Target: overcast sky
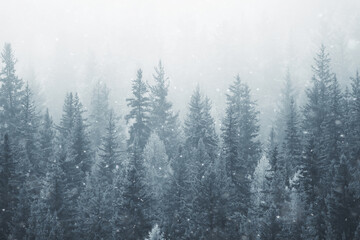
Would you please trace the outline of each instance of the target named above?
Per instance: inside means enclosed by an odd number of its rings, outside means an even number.
[[[173,101],[175,107],[184,117],[191,94],[197,83],[213,102],[215,120],[222,119],[226,90],[236,74],[251,86],[254,97],[258,102],[264,132],[271,125],[285,74],[288,68],[301,99],[302,91],[311,78],[311,66],[315,53],[322,42],[327,46],[333,59],[333,66],[343,84],[360,65],[360,23],[359,19],[360,1],[317,0],[267,0],[207,1],[139,0],[119,1],[64,0],[60,1],[38,0],[0,1],[0,44],[11,43],[18,59],[17,67],[19,76],[36,84],[52,114],[58,119],[61,113],[64,96],[67,91],[78,91],[86,104],[93,83],[99,79],[105,82],[111,89],[112,101],[126,115],[125,98],[129,96],[131,80],[136,76],[136,70],[142,67],[145,79],[151,83],[153,69],[161,58],[171,82],[170,97]]]

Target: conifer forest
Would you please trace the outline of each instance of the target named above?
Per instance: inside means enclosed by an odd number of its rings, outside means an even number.
[[[52,5],[42,0],[42,6],[34,1],[22,1],[23,7],[13,3],[1,3],[0,27],[5,30],[0,35],[1,50],[0,77],[0,240],[175,240],[179,239],[230,240],[360,240],[360,72],[360,4],[355,1],[303,1],[303,5],[294,0],[248,1],[188,1],[180,2],[159,0],[143,1],[66,1]]]

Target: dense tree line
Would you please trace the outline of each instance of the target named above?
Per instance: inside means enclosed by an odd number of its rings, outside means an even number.
[[[119,113],[112,109],[106,84],[99,82],[95,85],[89,113],[85,110],[77,93],[66,93],[60,123],[54,123],[48,109],[41,114],[34,102],[34,97],[28,84],[16,75],[16,60],[10,44],[5,44],[1,54],[2,64],[0,79],[0,132],[2,138],[0,148],[0,239],[209,239],[360,239],[360,76],[357,72],[346,89],[341,89],[336,76],[332,71],[330,57],[323,45],[315,57],[311,86],[306,89],[306,105],[297,107],[290,74],[286,75],[281,110],[267,142],[259,139],[259,115],[249,87],[237,76],[226,92],[226,108],[220,131],[217,132],[210,99],[202,94],[199,87],[194,90],[189,103],[187,115],[182,125],[168,98],[169,81],[161,61],[155,69],[152,86],[145,82],[140,68],[132,84],[132,96],[126,100],[130,111],[124,117],[129,133],[127,138]],[[262,178],[255,174],[257,166],[264,159],[268,166]]]

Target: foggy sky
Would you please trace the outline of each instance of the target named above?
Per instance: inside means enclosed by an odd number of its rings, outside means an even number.
[[[135,78],[137,68],[143,68],[144,78],[151,83],[154,66],[161,60],[170,79],[170,97],[176,109],[185,117],[190,96],[197,84],[212,99],[215,118],[219,124],[223,114],[226,89],[237,74],[250,85],[254,97],[258,103],[261,114],[262,132],[266,132],[274,119],[277,103],[286,71],[289,69],[294,83],[298,90],[298,102],[302,102],[303,90],[311,79],[311,66],[313,58],[321,43],[326,44],[333,60],[332,65],[343,86],[349,77],[360,67],[360,20],[357,14],[360,10],[360,1],[312,0],[280,0],[196,1],[148,0],[116,1],[67,0],[59,1],[39,0],[7,1],[1,0],[0,5],[0,44],[11,42],[18,61],[17,65],[18,75],[32,84],[56,119],[61,115],[63,101],[66,91],[78,91],[85,105],[89,105],[89,98],[93,83],[100,79],[110,87],[112,103],[123,114],[127,113],[125,98],[130,96],[131,79]]]

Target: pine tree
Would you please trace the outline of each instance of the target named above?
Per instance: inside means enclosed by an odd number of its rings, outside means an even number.
[[[41,170],[42,175],[45,176],[47,170],[49,166],[51,160],[53,159],[55,148],[54,143],[55,145],[55,131],[53,121],[49,113],[49,109],[46,109],[45,113],[41,122],[41,125],[39,129],[39,145],[40,153],[39,153],[42,165]]]
[[[64,194],[64,213],[62,216],[64,224],[64,237],[72,239],[75,235],[77,217],[76,213],[77,201],[86,184],[86,177],[90,172],[93,163],[91,150],[90,147],[90,142],[88,138],[87,126],[86,121],[83,117],[84,110],[77,94],[68,93],[66,97],[64,105],[64,112],[59,127],[59,138],[58,140],[60,147],[57,154],[61,167],[65,177],[65,187],[66,191]]]
[[[189,112],[185,121],[184,134],[185,132],[186,140],[186,145],[190,148],[196,148],[199,141],[202,136],[204,126],[202,126],[203,120],[202,111],[203,113],[203,104],[202,97],[200,93],[200,89],[198,85],[196,89],[193,93],[189,104]]]
[[[192,154],[192,163],[190,166],[190,176],[191,192],[190,211],[191,213],[189,218],[190,228],[190,233],[192,238],[201,239],[217,239],[224,236],[218,230],[224,228],[225,223],[225,212],[224,199],[222,195],[226,190],[226,185],[221,171],[222,167],[216,158],[214,163],[212,161],[206,150],[205,145],[201,138],[197,147]],[[214,167],[219,167],[219,176],[216,168]]]
[[[14,227],[16,223],[13,220],[15,215],[18,203],[18,193],[19,177],[16,171],[16,164],[12,151],[9,136],[5,133],[3,144],[2,143],[1,155],[0,190],[1,190],[0,207],[1,210],[0,215],[0,221],[1,227],[0,235],[1,239],[6,239],[11,238],[11,234]]]
[[[260,157],[260,144],[257,138],[259,129],[257,117],[258,113],[254,107],[255,103],[250,99],[250,90],[246,84],[242,84],[238,75],[234,82],[230,87],[227,96],[227,102],[226,115],[223,124],[222,132],[223,146],[223,151],[227,174],[231,180],[230,193],[231,199],[228,200],[232,203],[229,208],[230,215],[228,225],[233,233],[232,239],[243,235],[248,235],[241,228],[245,229],[246,220],[250,206],[250,179],[253,174],[258,161]],[[240,225],[240,228],[235,227]]]
[[[152,133],[149,138],[144,150],[144,156],[145,180],[147,187],[148,195],[152,196],[152,201],[150,205],[150,210],[153,216],[153,221],[159,221],[163,216],[163,206],[165,185],[166,181],[168,181],[170,173],[170,167],[168,161],[168,156],[166,155],[166,151],[164,143],[159,138],[156,133]]]
[[[286,125],[288,120],[288,116],[290,115],[292,101],[295,101],[295,95],[293,85],[290,74],[289,70],[288,68],[285,78],[285,80],[283,88],[281,92],[281,103],[279,107],[279,112],[277,116],[276,127],[275,126],[276,132],[276,139],[280,146],[285,139],[286,133]]]
[[[179,142],[179,136],[180,132],[178,120],[178,113],[174,113],[172,109],[172,103],[167,99],[168,97],[169,81],[165,74],[164,68],[160,60],[157,67],[155,67],[155,73],[153,76],[155,83],[153,86],[150,86],[150,100],[151,104],[150,121],[151,130],[155,132],[159,136],[160,140],[164,142],[166,149],[166,153],[171,159],[175,153],[176,155],[176,147]]]
[[[43,176],[41,179],[40,192],[32,205],[31,210],[30,222],[31,224],[30,233],[37,239],[63,239],[64,230],[63,225],[64,217],[65,186],[65,177],[61,167],[60,161],[57,160],[55,154],[55,132],[54,125],[47,109],[41,123],[39,130],[39,136],[40,150],[39,154],[41,161],[43,164],[41,173]]]
[[[5,131],[10,134],[15,142],[16,142],[19,135],[20,117],[23,93],[23,81],[16,74],[15,66],[16,62],[12,48],[10,44],[6,43],[1,54],[1,58],[3,65],[1,72],[0,82],[2,83],[0,89],[0,104],[1,108],[0,115],[0,128],[4,134]]]
[[[145,237],[145,236],[151,228],[150,217],[148,214],[149,205],[151,200],[146,189],[146,185],[144,181],[144,161],[142,152],[140,147],[140,143],[137,141],[137,137],[136,135],[134,144],[131,148],[128,170],[127,169],[126,180],[124,186],[123,198],[122,213],[124,217],[122,224],[123,236],[127,236],[128,239],[141,239]]]
[[[129,133],[130,137],[128,141],[128,145],[129,149],[134,147],[139,148],[135,151],[141,150],[139,151],[142,152],[145,146],[147,141],[150,134],[149,121],[149,99],[147,96],[148,91],[145,83],[142,79],[142,71],[140,68],[137,73],[137,79],[133,80],[132,87],[133,98],[126,99],[128,105],[131,109],[129,114],[125,116],[126,122],[129,123],[130,119],[134,121],[130,127]]]
[[[94,87],[91,100],[89,121],[90,127],[90,138],[92,141],[94,149],[98,149],[102,142],[102,138],[106,132],[106,128],[108,119],[108,116],[110,112],[109,105],[109,90],[106,84],[102,81],[98,81]]]
[[[168,182],[167,182],[165,190],[166,190],[164,199],[167,199],[164,203],[164,219],[162,225],[164,226],[166,238],[171,239],[185,239],[188,235],[190,210],[188,202],[189,202],[190,185],[189,180],[189,157],[186,149],[180,146],[176,157],[172,159],[170,163],[171,167],[172,173]]]
[[[285,173],[287,176],[287,184],[289,187],[289,178],[292,178],[295,173],[299,170],[301,161],[302,148],[301,143],[298,126],[298,117],[295,104],[294,99],[291,99],[289,109],[288,108],[289,113],[286,118],[285,136],[284,141],[284,148],[283,153],[286,160],[285,164],[286,169]]]
[[[99,239],[97,240],[106,239],[110,239],[112,235],[112,216],[113,212],[112,205],[113,198],[112,185],[102,181],[101,171],[97,171],[92,173],[88,178],[85,189],[81,194],[79,198],[77,211],[79,216],[79,220],[77,222],[77,228],[76,232],[81,239]]]
[[[267,206],[264,206],[266,213],[262,225],[262,239],[286,239],[289,237],[288,234],[289,210],[289,195],[288,190],[286,186],[287,181],[285,172],[286,170],[285,162],[281,155],[280,155],[278,151],[278,147],[275,145],[273,149],[270,150],[270,157],[269,161],[270,165],[266,178],[266,199],[264,199]]]
[[[120,147],[120,141],[118,138],[119,134],[119,130],[117,124],[117,118],[112,110],[111,110],[108,116],[106,127],[106,131],[102,140],[102,144],[100,147],[99,157],[100,155],[100,161],[98,165],[99,169],[99,177],[108,184],[111,185],[113,184],[114,175],[115,169],[121,167],[122,169],[125,165],[121,162]]]
[[[60,163],[54,156],[51,156],[48,162],[47,167],[48,170],[45,179],[45,183],[37,200],[33,206],[31,219],[35,219],[36,223],[35,234],[34,234],[36,239],[50,239],[59,240],[64,239],[66,225],[68,218],[68,214],[65,209],[67,200],[65,176]]]
[[[353,215],[353,223],[349,222],[349,225],[359,225],[355,231],[358,236],[360,236],[360,172],[360,165],[359,161],[360,151],[360,91],[360,77],[358,72],[357,72],[351,83],[352,87],[350,95],[349,106],[349,115],[347,139],[347,144],[349,151],[348,156],[349,167],[351,176],[349,177],[351,178],[349,186],[349,190],[353,197],[353,202],[351,206],[351,211]]]
[[[213,162],[217,156],[218,141],[218,137],[215,131],[215,122],[211,115],[211,104],[208,98],[203,99],[201,95],[199,86],[198,86],[191,97],[189,108],[189,112],[187,117],[185,121],[185,125],[184,129],[186,140],[185,139],[186,145],[191,152],[191,148],[197,148],[201,138],[205,146],[205,148],[207,153]]]
[[[356,228],[356,225],[351,225],[354,223],[350,207],[352,199],[348,188],[350,177],[348,167],[348,163],[345,155],[342,155],[339,163],[335,164],[335,173],[330,194],[328,195],[327,202],[328,216],[330,224],[329,225],[329,230],[334,239],[341,239],[344,233],[347,239],[351,239],[353,233]]]

